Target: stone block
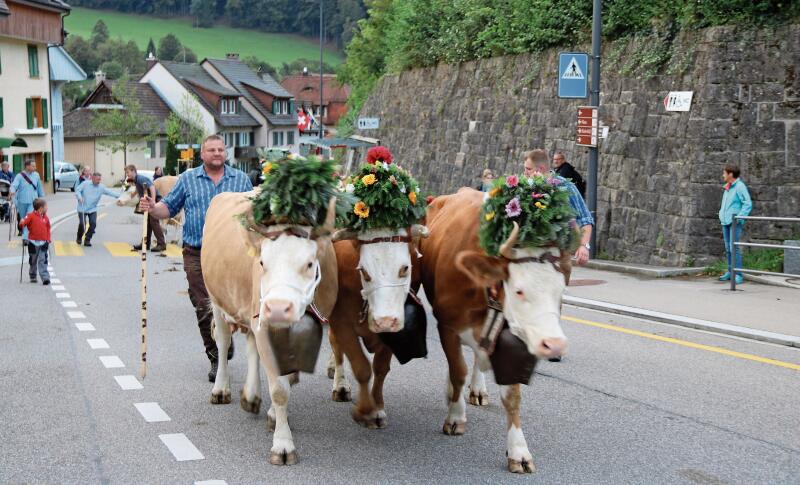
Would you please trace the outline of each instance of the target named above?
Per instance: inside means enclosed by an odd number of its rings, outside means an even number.
[[[762,84],[756,84],[752,85],[750,94],[751,98],[750,97],[751,102],[779,102],[784,101],[784,85],[780,83],[764,83]]]
[[[800,120],[800,100],[796,101],[788,101],[775,104],[774,109],[774,120]]]
[[[755,142],[755,146],[758,150],[767,151],[781,151],[785,150],[786,144],[786,130],[784,122],[778,121],[761,123],[758,128],[758,136]]]
[[[786,162],[787,167],[800,168],[800,122],[786,122],[787,130]]]

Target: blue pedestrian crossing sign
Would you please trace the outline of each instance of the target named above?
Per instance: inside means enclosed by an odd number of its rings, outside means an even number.
[[[588,94],[588,54],[581,53],[561,52],[559,56],[558,89],[558,98],[586,98]]]

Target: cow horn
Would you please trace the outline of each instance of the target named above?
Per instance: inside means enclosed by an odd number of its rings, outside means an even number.
[[[413,224],[410,229],[410,236],[413,238],[428,238],[430,234],[429,229],[425,225],[417,224]]]
[[[346,240],[352,240],[357,239],[359,232],[351,229],[342,229],[335,232],[332,239],[333,242],[341,241]]]
[[[511,233],[508,239],[500,248],[500,255],[508,259],[515,259],[515,253],[513,248],[517,241],[519,232],[519,226],[517,222],[513,222],[513,228]]]

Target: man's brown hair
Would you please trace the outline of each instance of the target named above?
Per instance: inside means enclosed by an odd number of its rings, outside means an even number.
[[[733,177],[738,179],[740,175],[740,169],[737,165],[733,164],[728,164],[724,167],[724,171],[729,173],[733,175]]]
[[[542,149],[533,149],[523,153],[524,159],[525,160],[531,159],[530,160],[535,163],[546,163],[547,159],[547,153]]]
[[[126,172],[129,171],[137,172],[137,169],[135,165],[131,164],[125,167],[125,170]]]
[[[222,141],[224,145],[224,138],[221,136],[217,134],[213,134],[204,138],[201,144],[201,149],[203,148],[207,141],[215,140]]]

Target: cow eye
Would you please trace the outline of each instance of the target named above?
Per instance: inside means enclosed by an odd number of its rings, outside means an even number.
[[[518,289],[515,292],[515,294],[519,297],[524,297],[524,292],[522,290]]]
[[[313,265],[313,262],[309,261],[307,264],[306,268],[309,270],[312,269]]]
[[[403,265],[405,266],[402,266],[399,272],[399,277],[406,277],[408,274],[409,268],[407,265]]]

